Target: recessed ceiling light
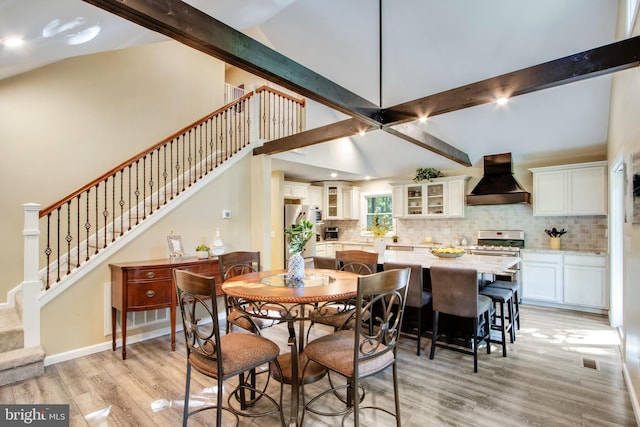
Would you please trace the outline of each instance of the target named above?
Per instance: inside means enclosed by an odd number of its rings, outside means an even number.
[[[335,172],[333,172],[329,175],[333,178],[335,178],[339,175]]]
[[[360,131],[359,134],[360,136],[364,136],[366,132],[364,131]]]
[[[365,180],[369,180],[372,178],[369,176],[365,176]]]
[[[496,101],[498,105],[505,105],[508,101],[508,97],[498,97]]]
[[[1,39],[0,40],[1,43],[5,46],[11,48],[13,48],[21,46],[24,42],[22,36],[16,35],[10,35],[12,36],[7,36]]]
[[[427,116],[423,116],[419,118],[419,122],[423,123],[427,121]]]

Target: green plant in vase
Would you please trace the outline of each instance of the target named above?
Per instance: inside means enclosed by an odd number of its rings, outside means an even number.
[[[416,175],[413,180],[415,183],[419,183],[423,181],[430,181],[434,178],[438,178],[444,176],[441,171],[434,168],[416,168]]]
[[[284,232],[286,241],[289,246],[289,252],[292,254],[288,262],[288,272],[287,277],[292,280],[297,281],[301,281],[304,276],[304,259],[301,254],[306,244],[314,234],[313,225],[310,221],[302,220],[297,224],[292,224],[289,228],[285,228]]]

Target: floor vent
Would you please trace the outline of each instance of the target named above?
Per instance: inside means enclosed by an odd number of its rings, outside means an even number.
[[[582,366],[585,368],[593,369],[595,370],[599,370],[599,367],[597,361],[593,359],[583,358],[582,359]]]

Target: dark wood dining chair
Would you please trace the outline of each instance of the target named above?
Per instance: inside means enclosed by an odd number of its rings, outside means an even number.
[[[345,250],[343,251],[336,251],[336,257],[337,266],[336,268],[340,270],[353,272],[359,274],[371,274],[377,272],[378,260],[378,253],[359,250]]]
[[[221,274],[224,281],[236,276],[253,272],[261,271],[260,251],[236,251],[223,254],[219,256],[219,262]],[[234,326],[259,334],[262,329],[273,325],[274,321],[251,316],[241,313],[233,308],[225,295],[224,300],[226,312],[226,332],[229,333]]]
[[[378,263],[378,253],[358,250],[346,250],[344,251],[336,251],[335,264],[335,268],[339,270],[346,271],[362,275],[368,275],[376,272]],[[351,315],[348,311],[344,313],[331,316],[327,315],[332,309],[338,312],[344,312],[348,305],[348,301],[343,303],[326,305],[322,308],[324,315],[313,321],[309,328],[309,332],[314,323],[322,324],[332,326],[335,332],[340,329],[352,327],[353,319]]]
[[[336,270],[336,262],[337,262],[335,257],[317,256],[312,257],[313,264],[313,268],[318,269],[327,269]]]
[[[432,299],[431,293],[423,289],[423,267],[419,264],[411,264],[387,262],[382,265],[384,270],[408,268],[412,271],[407,296],[403,326],[403,330],[407,330],[408,328],[415,329],[416,333],[417,347],[416,353],[419,357],[421,350],[421,338],[425,331],[425,324],[431,317],[428,309]]]
[[[323,416],[342,416],[343,425],[348,416],[353,414],[353,425],[359,426],[360,410],[371,409],[383,411],[395,417],[397,427],[401,425],[397,367],[397,346],[410,276],[410,269],[400,269],[359,276],[356,304],[363,309],[352,312],[355,329],[342,330],[317,338],[306,345],[305,352],[307,359],[304,371],[312,361],[348,379],[336,387],[329,380],[329,387],[306,402],[304,383],[302,387],[303,412],[301,424],[307,411]],[[355,391],[361,389],[360,380],[388,369],[392,369],[395,410],[391,410],[382,406],[374,405],[387,400],[381,396],[369,405],[361,405],[364,396]],[[346,391],[346,405],[338,402],[324,406],[325,398],[331,399],[330,395],[340,400],[341,391]],[[375,316],[365,316],[366,313],[376,313]]]
[[[208,409],[216,409],[216,426],[222,426],[222,411],[227,411],[235,416],[236,426],[239,422],[239,416],[255,417],[268,416],[279,412],[280,423],[284,426],[284,417],[282,411],[283,388],[281,383],[279,402],[265,392],[266,387],[262,390],[257,390],[247,378],[254,377],[256,368],[269,364],[282,375],[277,358],[280,352],[279,346],[272,341],[257,334],[234,332],[222,335],[219,327],[214,278],[202,276],[185,270],[174,269],[173,273],[177,297],[182,317],[187,353],[187,363],[183,417],[183,426],[187,425],[188,418],[192,415]],[[198,406],[194,411],[189,410],[190,385],[192,368],[204,375],[216,380],[218,393],[215,405]],[[224,380],[238,376],[238,386],[228,394],[227,406],[223,406]],[[246,395],[247,391],[252,396],[249,401]],[[257,405],[258,400],[266,403]],[[265,369],[267,373],[270,377],[269,369]]]
[[[430,270],[432,290],[433,318],[433,330],[430,354],[430,359],[434,359],[436,346],[453,350],[467,354],[473,355],[474,365],[474,372],[477,372],[477,353],[479,344],[484,341],[487,347],[487,354],[491,353],[490,332],[490,311],[492,303],[491,299],[478,293],[477,270],[473,269],[438,266],[432,266]],[[443,342],[439,342],[441,335],[439,328],[439,316],[442,313],[472,320],[471,343],[472,350],[468,350],[464,347]],[[479,328],[479,316],[483,316],[483,326]],[[480,336],[479,329],[483,330]]]

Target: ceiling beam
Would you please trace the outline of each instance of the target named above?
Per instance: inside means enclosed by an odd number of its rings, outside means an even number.
[[[372,125],[378,125],[380,107],[326,78],[206,14],[190,5],[179,0],[82,0],[144,27],[167,36],[177,41],[246,71],[280,85],[308,98]]]
[[[383,125],[392,125],[412,121],[420,117],[438,115],[474,106],[494,102],[499,96],[513,97],[619,71],[638,66],[640,62],[640,35],[632,38],[620,41],[498,76],[383,109],[382,114]]]
[[[305,147],[328,141],[351,136],[374,129],[379,129],[379,126],[371,127],[354,118],[350,118],[336,123],[308,130],[289,136],[266,142],[263,146],[254,148],[253,155],[266,154],[270,155]]]
[[[389,133],[430,151],[456,162],[464,166],[471,166],[470,160],[467,154],[450,145],[434,136],[424,131],[417,126],[411,123],[406,123],[382,128]]]

